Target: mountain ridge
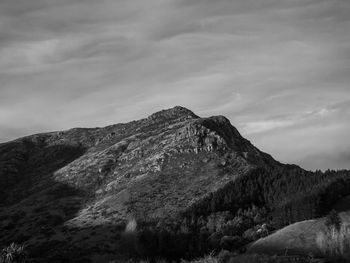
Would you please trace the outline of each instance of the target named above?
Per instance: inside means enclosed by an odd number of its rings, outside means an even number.
[[[115,124],[100,128],[75,128],[68,130],[26,136],[0,145],[0,206],[4,210],[0,214],[0,229],[4,233],[0,239],[0,247],[10,240],[28,243],[34,257],[45,248],[45,259],[57,250],[57,246],[64,248],[73,247],[78,250],[91,250],[94,246],[98,250],[110,253],[121,250],[118,244],[110,244],[110,240],[120,239],[122,232],[130,220],[135,220],[142,230],[142,225],[152,225],[151,229],[157,228],[160,233],[165,230],[175,233],[181,229],[188,233],[195,231],[194,237],[199,235],[199,229],[194,230],[201,220],[207,222],[214,213],[224,221],[231,220],[227,213],[236,213],[235,196],[234,191],[238,195],[241,185],[236,190],[234,184],[238,179],[240,185],[257,169],[296,171],[304,173],[300,167],[282,164],[258,149],[242,136],[226,117],[220,116],[201,118],[186,108],[178,106],[157,112],[143,119],[126,123]],[[253,198],[258,192],[244,198],[241,202],[260,203]],[[18,225],[12,224],[15,218]]]

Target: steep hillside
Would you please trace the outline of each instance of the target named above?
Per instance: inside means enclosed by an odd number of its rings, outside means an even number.
[[[221,116],[206,118],[200,118],[185,108],[177,107],[158,112],[142,120],[100,128],[71,130],[30,136],[0,145],[0,188],[1,198],[0,227],[1,231],[0,244],[4,245],[11,241],[26,241],[33,250],[34,257],[46,253],[60,245],[79,246],[89,249],[94,245],[98,251],[103,247],[107,250],[113,251],[116,247],[108,247],[110,240],[104,235],[115,235],[115,240],[130,219],[134,219],[139,223],[169,218],[173,219],[204,198],[257,166],[281,165],[268,155],[261,152],[239,134],[226,118]],[[99,239],[107,241],[90,242],[89,239]]]
[[[219,248],[219,244],[229,236],[243,236],[248,243],[251,237],[245,237],[247,231],[253,231],[265,222],[276,228],[301,220],[312,218],[326,212],[330,204],[349,193],[349,173],[314,173],[305,171],[298,166],[281,164],[267,154],[260,151],[241,135],[224,116],[200,118],[186,108],[177,107],[155,113],[144,119],[100,128],[84,129],[80,128],[25,137],[0,145],[0,248],[13,241],[26,244],[31,258],[41,262],[88,262],[95,257],[97,262],[108,262],[109,258],[124,257],[129,253],[150,256],[162,255],[170,258],[193,257]]]

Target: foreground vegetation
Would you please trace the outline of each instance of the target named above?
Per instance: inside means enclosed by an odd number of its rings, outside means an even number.
[[[156,259],[161,257],[171,261],[183,258],[188,260],[200,257],[213,251],[218,254],[221,249],[237,254],[243,254],[247,244],[267,235],[273,231],[294,222],[326,215],[336,201],[345,196],[350,194],[350,171],[340,171],[312,172],[304,171],[297,167],[291,166],[287,168],[269,170],[260,168],[211,194],[199,203],[194,204],[182,214],[172,220],[159,220],[152,222],[136,222],[133,231],[121,233],[116,241],[119,250],[127,257]],[[350,230],[337,222],[334,217],[328,232],[319,233],[317,241],[320,249],[327,255],[339,258],[347,258],[346,252],[350,250],[349,240]],[[254,256],[245,255],[236,257],[230,257],[231,262],[239,262],[240,258],[245,258],[246,262],[265,262],[265,261],[255,261]],[[203,262],[221,262],[219,257],[207,256]],[[0,262],[23,262],[4,257],[4,249]],[[285,259],[266,256],[267,262],[278,262]],[[16,249],[8,249],[6,253],[15,255]],[[261,260],[265,257],[257,257],[257,260]]]
[[[7,247],[3,248],[0,254],[0,263],[25,263],[27,258],[27,253],[26,253],[24,245],[20,245],[13,243]]]
[[[181,260],[181,263],[290,263],[294,262],[305,263],[320,263],[323,261],[315,259],[311,257],[298,257],[278,256],[260,255],[256,254],[248,255],[231,255],[228,251],[224,251],[216,256],[210,255],[191,261]],[[168,261],[164,259],[157,259],[155,260],[132,260],[122,263],[171,263],[175,261]],[[122,262],[116,261],[112,261],[109,263],[120,263]]]

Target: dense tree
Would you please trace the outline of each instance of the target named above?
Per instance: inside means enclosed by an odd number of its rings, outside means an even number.
[[[338,213],[334,210],[333,210],[327,215],[325,223],[325,225],[329,228],[335,227],[334,228],[339,231],[341,226],[341,220]]]
[[[210,195],[199,203],[193,205],[177,218],[172,221],[165,219],[161,222],[157,221],[139,226],[139,233],[135,239],[137,252],[143,256],[152,257],[161,255],[167,258],[196,257],[212,251],[218,251],[223,247],[227,247],[234,243],[239,247],[260,237],[267,235],[271,229],[277,229],[294,222],[317,217],[327,215],[336,201],[345,196],[350,194],[350,171],[335,171],[329,170],[324,172],[318,171],[314,172],[306,171],[294,166],[288,166],[283,168],[271,169],[259,168],[251,171],[248,175],[241,177]],[[336,226],[341,225],[333,211],[328,217],[330,224]]]

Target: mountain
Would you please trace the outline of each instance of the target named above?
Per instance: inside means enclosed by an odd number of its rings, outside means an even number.
[[[319,185],[314,173],[308,172],[295,165],[285,165],[276,161],[269,155],[260,151],[240,135],[227,118],[220,116],[201,118],[186,108],[175,107],[155,113],[144,119],[100,128],[77,128],[64,131],[32,135],[9,142],[0,145],[0,248],[13,241],[26,243],[31,257],[39,262],[67,262],[68,258],[74,262],[87,262],[95,257],[97,262],[102,262],[101,255],[114,257],[125,252],[125,244],[132,241],[131,233],[137,236],[135,251],[142,254],[158,253],[173,257],[192,256],[211,248],[198,241],[212,239],[219,230],[233,222],[238,212],[261,218],[252,220],[244,229],[261,222],[281,211],[296,200],[303,200],[308,184]],[[275,183],[280,185],[283,180],[295,184],[292,180],[307,182],[295,192],[271,190]],[[295,217],[286,221],[295,221],[300,218]]]

